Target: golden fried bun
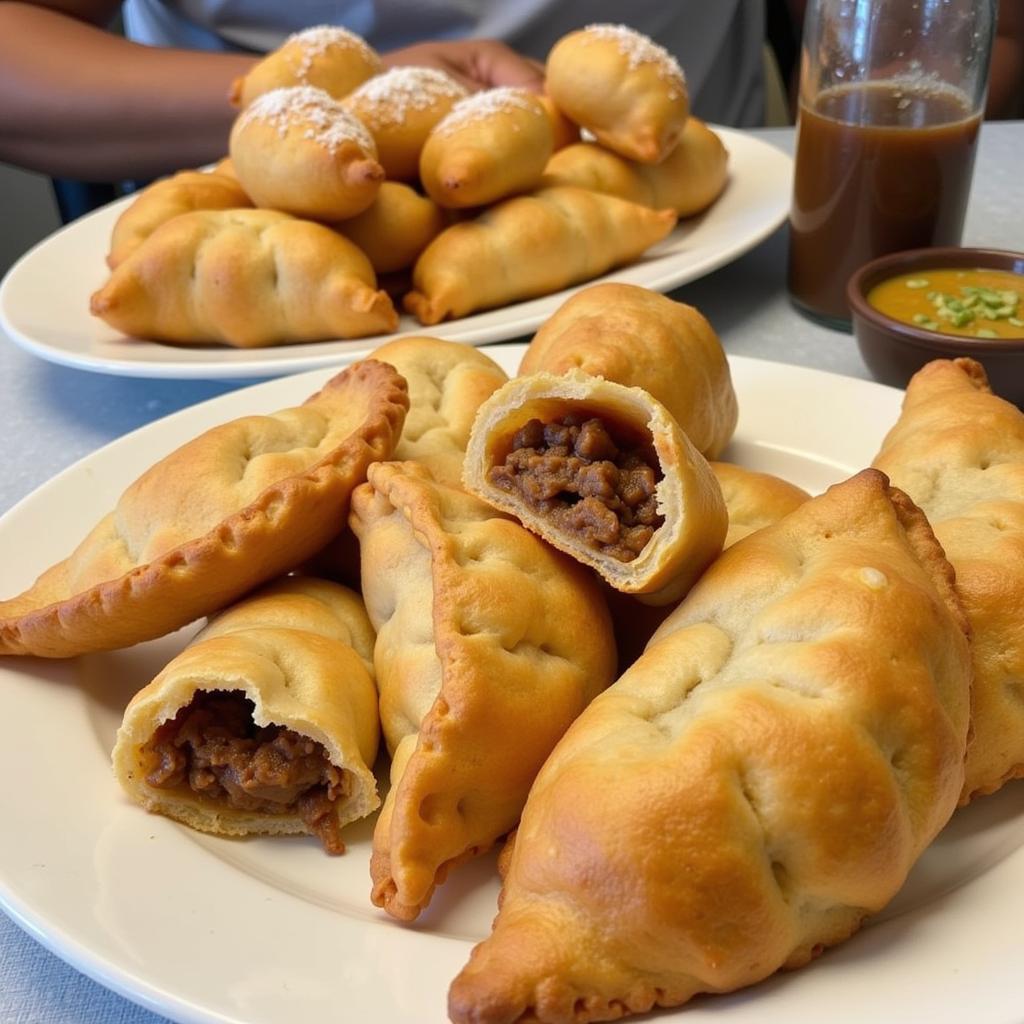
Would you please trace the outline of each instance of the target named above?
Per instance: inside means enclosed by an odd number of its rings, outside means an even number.
[[[556,152],[567,146],[580,142],[580,133],[579,126],[575,124],[560,111],[548,94],[538,94],[537,98],[547,113],[552,125],[553,137],[553,150]]]
[[[645,163],[656,163],[664,159],[676,144],[688,117],[689,103],[684,73],[670,53],[647,37],[623,25],[596,24],[564,36],[549,53],[546,66],[546,89],[558,108],[579,125],[591,131],[599,143],[625,157]]]
[[[354,244],[327,227],[269,210],[231,210],[184,213],[163,224],[113,272],[108,282],[91,297],[91,312],[128,336],[180,344],[222,343],[243,348],[364,336],[394,331],[398,319],[388,295],[377,290],[373,269],[367,258]]]
[[[368,80],[345,99],[343,106],[366,126],[376,143],[377,155],[388,180],[410,182],[418,181],[420,155],[426,140],[434,126],[445,117],[456,103],[468,95],[467,88],[443,70],[428,67],[402,66],[393,68]]]
[[[262,94],[237,117],[230,136],[230,154],[239,181],[255,205],[317,220],[332,221],[352,217],[366,209],[376,197],[385,172],[377,160],[374,140],[363,124],[325,92],[305,85]]]
[[[677,221],[672,210],[656,211],[612,197],[577,188],[556,187],[502,201],[473,220],[455,224],[439,234],[418,259],[413,272],[414,289],[404,299],[405,308],[427,325],[520,300],[548,294],[597,276],[639,257],[644,251],[668,235]]]
[[[383,67],[379,55],[360,37],[339,26],[321,25],[308,28],[292,35],[276,50],[267,55],[244,76],[234,80],[229,98],[235,106],[246,107],[258,96],[275,89],[306,85],[322,89],[336,99],[341,99],[366,80],[381,72]]]
[[[778,521],[811,498],[807,492],[793,484],[776,476],[730,463],[712,461],[710,466],[721,489],[728,516],[728,531],[723,548],[727,548],[752,533]]]
[[[479,206],[535,188],[554,149],[552,122],[538,98],[524,89],[500,88],[476,93],[458,102],[449,114],[434,127],[423,147],[419,168],[424,190],[441,206],[455,208]]]
[[[343,370],[302,405],[267,415],[246,416],[208,430],[161,459],[124,490],[113,511],[102,519],[68,557],[49,569],[23,594],[0,602],[0,653],[63,657],[127,646],[163,635],[222,608],[256,586],[294,568],[318,551],[343,528],[352,489],[364,478],[369,464],[392,454],[409,404],[405,382],[392,367],[369,359]]]

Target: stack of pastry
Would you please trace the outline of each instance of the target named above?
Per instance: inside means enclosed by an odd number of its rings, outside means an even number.
[[[384,68],[367,43],[345,30],[321,26],[294,35],[234,84],[232,100],[241,108],[230,136],[230,157],[208,173],[182,172],[143,191],[117,222],[108,260],[113,276],[92,296],[91,312],[127,335],[178,344],[218,343],[250,347],[391,333],[398,325],[392,294],[425,325],[554,292],[632,261],[669,234],[679,216],[690,216],[712,203],[726,183],[726,152],[715,134],[689,113],[685,79],[673,57],[648,39],[622,26],[594,25],[565,37],[550,51],[546,96],[504,87],[471,94],[445,71],[423,67]],[[579,142],[581,127],[593,133],[594,143]]]

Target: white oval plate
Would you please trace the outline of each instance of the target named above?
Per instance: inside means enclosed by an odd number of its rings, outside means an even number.
[[[61,662],[6,657],[0,664],[0,706],[6,727],[0,754],[5,819],[0,834],[0,905],[48,948],[99,982],[158,1013],[188,1024],[288,1024],[315,1020],[386,1024],[443,1024],[448,985],[493,919],[498,888],[492,855],[462,867],[439,889],[427,914],[413,927],[399,926],[369,904],[370,822],[347,830],[348,854],[331,859],[309,838],[230,840],[200,835],[127,802],[111,776],[109,755],[125,703],[185,643],[187,631],[137,648]],[[661,1013],[655,1019],[690,1024],[849,1024],[918,1020],[954,1024],[1020,1024],[1018,893],[1024,889],[1024,786],[1013,784],[959,813],[918,865],[894,903],[859,935],[807,967],[731,996],[698,999],[685,1009]],[[742,417],[728,456],[751,467],[775,472],[815,492],[867,464],[897,413],[902,393],[872,383],[779,364],[732,358]],[[134,477],[159,457],[210,426],[239,415],[273,410],[302,401],[328,376],[322,371],[238,390],[151,424],[101,449],[51,480],[0,520],[5,592],[27,585],[46,565],[64,556]],[[524,347],[508,344],[492,354],[512,372]]]
[[[129,340],[89,313],[89,295],[102,285],[108,273],[104,261],[114,223],[132,197],[126,197],[70,224],[31,249],[10,270],[0,285],[0,325],[18,345],[49,361],[86,370],[137,377],[245,379],[280,375],[351,362],[392,337],[422,333],[475,345],[527,336],[570,296],[594,281],[547,296],[426,328],[403,314],[397,334],[353,341],[333,341],[244,351],[221,346],[179,347],[149,341]],[[774,231],[788,214],[792,179],[792,159],[758,137],[716,126],[730,152],[730,180],[724,193],[706,214],[683,223],[639,261],[597,279],[622,281],[664,292],[702,276],[739,257]]]

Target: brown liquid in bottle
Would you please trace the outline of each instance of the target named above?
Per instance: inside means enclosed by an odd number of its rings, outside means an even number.
[[[893,80],[827,90],[818,97],[814,109],[801,107],[791,222],[789,289],[798,306],[828,319],[849,322],[845,291],[848,278],[862,264],[885,253],[926,246],[959,244],[969,191],[981,115],[971,116],[966,97],[951,88],[919,88]]]

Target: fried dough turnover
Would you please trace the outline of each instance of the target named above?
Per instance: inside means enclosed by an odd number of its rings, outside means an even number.
[[[218,172],[183,171],[153,183],[142,190],[116,221],[112,234],[110,248],[106,261],[110,269],[114,269],[160,226],[176,216],[197,210],[220,210],[251,207],[252,203],[236,179]]]
[[[482,351],[462,343],[427,337],[403,337],[379,347],[374,353],[374,358],[390,364],[405,378],[409,391],[410,407],[393,459],[404,461],[415,461],[426,466],[435,480],[460,487],[462,467],[473,421],[481,404],[509,379],[503,369]]]
[[[436,125],[425,142],[420,159],[419,172],[424,189],[439,205],[449,208],[464,208],[484,205],[536,187],[552,154],[554,138],[552,121],[539,99],[523,89],[499,88],[476,93],[459,101],[447,116]]]
[[[128,705],[112,755],[115,775],[131,798],[153,812],[163,814],[196,829],[220,835],[309,834],[318,836],[328,853],[344,853],[341,827],[372,812],[380,803],[372,770],[379,739],[377,696],[372,673],[373,630],[358,595],[337,584],[305,577],[288,577],[267,586],[216,616]]]
[[[694,445],[706,458],[715,458],[725,449],[737,425],[738,407],[724,350],[713,328],[697,309],[648,289],[633,285],[610,282],[589,286],[570,298],[542,325],[530,343],[519,370],[525,375],[541,372],[560,374],[575,369],[630,387],[642,387],[667,408]]]
[[[721,194],[728,182],[728,152],[718,135],[701,120],[691,116],[687,121],[678,143],[660,163],[651,165],[633,162],[594,143],[576,143],[555,153],[545,169],[544,182],[555,185],[572,185],[610,194],[654,208],[672,208],[682,218],[693,216],[709,208]]]
[[[592,132],[600,144],[630,159],[652,164],[662,161],[676,145],[688,117],[689,102],[684,73],[673,56],[645,36],[623,25],[595,24],[564,36],[549,53],[546,65],[546,89],[559,109],[575,122]]]
[[[387,293],[376,289],[376,278],[369,260],[352,242],[324,226],[268,210],[231,210],[185,213],[163,224],[116,269],[106,284],[91,297],[91,313],[129,336],[179,344],[221,343],[243,348],[364,336],[394,331],[398,317]]]
[[[1024,705],[1020,702],[1024,671],[1024,412],[991,393],[984,369],[974,360],[963,358],[952,361],[940,360],[927,364],[910,380],[900,418],[887,435],[873,464],[891,476],[924,510],[956,573],[956,586],[972,628],[974,679],[972,694],[972,739],[968,749],[963,801],[996,791],[1006,781],[1024,776]]]
[[[262,94],[236,118],[229,140],[230,155],[239,181],[255,205],[321,221],[342,220],[362,212],[375,200],[385,173],[377,158],[375,141],[364,125],[326,92],[305,85]]]
[[[779,521],[810,498],[806,491],[789,482],[771,474],[755,471],[735,464],[723,462],[711,462],[710,466],[721,489],[728,513],[728,530],[723,548],[728,548],[751,533]]]
[[[677,221],[672,210],[654,211],[613,197],[571,187],[554,187],[500,202],[475,219],[450,226],[429,245],[415,265],[413,276],[414,290],[404,298],[404,307],[426,325],[529,298],[545,295],[598,276],[619,265],[628,263],[668,235]]]
[[[426,247],[446,226],[445,216],[440,207],[430,199],[421,195],[409,186],[398,182],[384,181],[381,186],[376,198],[366,210],[354,217],[331,226],[357,245],[367,257],[377,275],[410,268]]]
[[[361,544],[364,600],[378,636],[374,654],[384,735],[392,755],[391,787],[376,825],[371,863],[372,901],[397,919],[412,920],[423,910],[452,867],[485,850],[515,825],[535,774],[566,727],[614,677],[615,653],[607,610],[593,576],[511,520],[458,489],[434,483],[426,469],[413,463],[380,463],[354,497],[351,524]]]
[[[665,407],[642,389],[626,387],[576,370],[559,376],[543,373],[514,378],[492,395],[480,408],[471,433],[463,473],[466,489],[513,516],[554,546],[594,569],[615,589],[640,596],[645,603],[662,605],[679,599],[720,552],[727,530],[727,514],[721,491],[710,468]]]
[[[880,474],[869,469],[728,549],[661,627],[640,660],[583,713],[556,748],[535,782],[506,862],[502,900],[492,936],[477,947],[450,989],[449,1011],[456,1024],[508,1024],[515,1021],[578,1024],[682,1004],[698,992],[726,992],[757,982],[782,967],[796,968],[847,937],[895,895],[915,861],[953,812],[961,786],[969,715],[970,660],[963,616],[952,586],[953,574],[922,513]]]
[[[312,86],[323,90],[336,99],[342,98],[365,81],[384,70],[380,57],[362,38],[338,26],[321,25],[308,28],[292,35],[276,50],[270,53],[245,75],[234,81],[229,98],[233,104],[244,108],[259,96],[275,89],[297,86]]]
[[[580,133],[579,126],[575,124],[560,111],[549,95],[539,93],[536,97],[544,108],[551,122],[553,137],[553,151],[556,152],[567,146],[580,142]]]
[[[421,151],[431,131],[451,110],[454,105],[468,95],[467,88],[443,70],[427,67],[403,66],[391,69],[367,81],[345,99],[343,106],[367,127],[376,144],[378,158],[385,171],[387,179],[392,181],[415,182],[418,178]]]
[[[63,657],[127,646],[163,635],[226,606],[256,586],[295,567],[319,550],[343,528],[352,489],[364,479],[369,463],[392,455],[409,404],[405,383],[392,367],[369,359],[345,369],[300,406],[265,415],[246,416],[207,430],[156,463],[125,490],[113,511],[102,519],[69,557],[50,568],[23,594],[0,602],[0,653]]]

